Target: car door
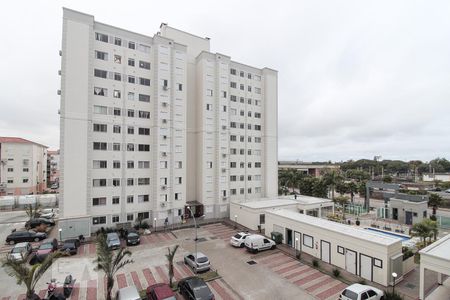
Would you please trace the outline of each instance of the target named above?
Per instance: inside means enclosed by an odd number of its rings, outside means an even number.
[[[263,249],[269,249],[271,246],[270,241],[268,239],[264,238],[263,241]]]
[[[26,232],[22,232],[24,233],[19,233],[17,238],[17,242],[27,242],[32,241],[31,234],[32,233]]]
[[[369,300],[373,300],[377,299],[378,295],[375,291],[371,290],[369,290],[367,291],[368,297]]]
[[[361,292],[360,299],[363,300],[368,300],[369,298],[368,294],[366,293],[368,292],[363,292],[362,294]]]
[[[188,264],[192,267],[196,266],[195,265],[195,259],[193,255],[189,255],[187,256],[188,260]]]

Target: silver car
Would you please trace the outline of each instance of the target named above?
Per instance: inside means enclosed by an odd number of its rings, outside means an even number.
[[[119,249],[121,246],[120,240],[118,234],[114,232],[107,234],[107,244],[109,249],[111,250],[115,249]]]
[[[30,243],[28,242],[23,242],[15,245],[8,255],[8,259],[20,262],[26,261],[28,257],[32,251],[32,247]]]
[[[192,268],[194,272],[197,272],[206,271],[210,269],[210,263],[208,257],[204,254],[200,252],[195,253],[197,254],[193,253],[189,254],[184,257],[184,263],[188,265]]]

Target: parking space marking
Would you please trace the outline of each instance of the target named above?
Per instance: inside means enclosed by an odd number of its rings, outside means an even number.
[[[72,300],[77,300],[79,299],[80,289],[80,284],[78,283],[76,283],[73,290],[72,291],[70,298]]]
[[[137,273],[136,271],[132,271],[131,274],[132,279],[134,284],[137,288],[139,291],[143,289]]]
[[[293,272],[287,272],[282,276],[286,279],[289,280],[311,269],[310,268],[310,267],[306,265],[302,265]]]
[[[161,281],[159,282],[169,283],[169,279],[166,273],[161,266],[156,266],[155,268],[157,272],[157,273],[159,276]]]
[[[116,275],[116,279],[118,284],[119,289],[126,287],[127,287],[127,282],[125,274],[121,273]]]
[[[315,271],[310,274],[301,278],[293,282],[295,284],[301,286],[304,284],[309,282],[322,276],[324,274],[319,271]]]
[[[225,290],[225,288],[220,285],[217,280],[212,281],[208,282],[209,286],[224,300],[231,300],[235,299]]]
[[[336,299],[337,298],[339,293],[345,288],[347,287],[347,284],[341,283],[328,289],[324,291],[317,295],[315,296],[318,298],[322,300],[329,299],[327,298],[332,298]]]
[[[20,294],[17,299],[18,300],[25,300],[26,298],[26,294]]]
[[[181,261],[176,263],[178,264],[176,265],[180,266],[183,272],[186,276],[192,276],[193,274],[192,270],[187,266],[184,264],[185,263]]]
[[[148,284],[148,286],[152,285],[156,283],[156,281],[152,273],[149,268],[147,268],[143,270],[143,273],[146,280]]]
[[[179,271],[176,266],[176,263],[173,264],[174,277],[176,281],[177,281],[183,278],[182,274]],[[167,264],[166,263],[166,268],[169,269],[169,265]]]
[[[44,298],[47,292],[47,290],[43,289],[44,290],[40,290],[38,294],[38,295],[40,298]]]
[[[334,281],[337,281],[331,277],[325,276],[329,278],[327,278],[324,280],[320,280],[316,283],[312,285],[305,289],[307,290],[307,291],[311,293],[325,286],[327,286]]]
[[[291,262],[281,265],[278,267],[271,269],[274,271],[278,274],[280,275],[295,269],[302,265],[300,262],[296,261],[291,261]]]
[[[87,283],[86,296],[86,300],[96,300],[97,298],[97,280],[89,280]]]

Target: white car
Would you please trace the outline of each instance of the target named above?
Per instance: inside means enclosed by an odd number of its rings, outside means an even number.
[[[445,193],[450,193],[450,189],[446,189],[448,190],[445,190]]]
[[[17,244],[16,244],[10,252],[8,256],[8,259],[20,262],[26,261],[28,257],[31,253],[32,251],[32,247],[30,243],[28,242],[22,242]]]
[[[274,249],[276,248],[276,243],[272,240],[261,235],[253,234],[248,236],[247,236],[245,240],[245,246],[249,252],[253,252],[256,253],[263,250]]]
[[[250,234],[245,232],[240,232],[231,237],[230,242],[231,245],[235,247],[238,247],[243,248],[245,245],[245,238],[248,236],[250,236]]]
[[[383,291],[371,286],[359,284],[353,284],[344,289],[342,293],[340,294],[339,299],[344,300],[383,300],[384,298],[384,293]]]
[[[55,215],[54,209],[50,208],[45,208],[47,209],[42,209],[40,212],[40,217],[43,218],[50,219],[54,217]]]
[[[195,272],[199,272],[206,271],[210,269],[210,263],[208,257],[204,254],[200,252],[197,252],[197,254],[193,253],[187,254],[184,258],[184,263],[190,266]]]

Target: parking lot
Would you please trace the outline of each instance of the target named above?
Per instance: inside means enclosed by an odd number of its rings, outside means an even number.
[[[204,253],[209,257],[212,266],[222,278],[207,282],[217,299],[336,299],[339,293],[346,286],[339,281],[295,260],[276,249],[253,254],[248,252],[243,248],[235,248],[229,245],[229,238],[237,232],[234,228],[219,223],[200,226],[198,230],[198,251]],[[168,282],[168,264],[165,256],[168,247],[178,244],[180,247],[175,257],[174,281],[194,274],[183,262],[184,255],[195,250],[194,238],[195,234],[195,228],[188,228],[173,231],[158,232],[145,236],[141,236],[141,245],[129,247],[132,252],[133,264],[128,265],[117,274],[115,287],[113,293],[119,288],[134,285],[139,289],[143,289],[156,282]],[[94,260],[96,256],[96,244],[85,244],[80,247],[77,255],[59,258],[37,285],[36,291],[40,296],[44,296],[46,291],[46,284],[52,277],[62,282],[67,274],[72,274],[76,280],[75,288],[70,299],[103,299],[106,288],[103,276],[94,271]],[[16,285],[15,280],[0,270],[0,287],[3,299],[23,299],[25,290],[23,286]]]

